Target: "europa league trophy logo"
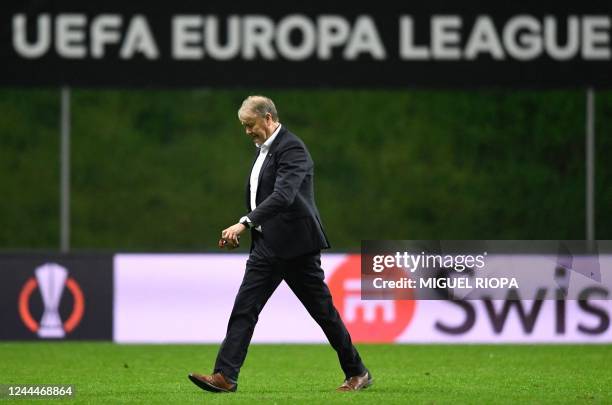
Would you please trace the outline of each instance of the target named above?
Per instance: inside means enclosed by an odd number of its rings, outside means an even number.
[[[67,269],[55,263],[48,263],[36,268],[35,273],[44,306],[44,310],[38,331],[39,336],[45,338],[61,338],[65,336],[65,333],[59,311],[59,306],[66,281],[68,273]]]

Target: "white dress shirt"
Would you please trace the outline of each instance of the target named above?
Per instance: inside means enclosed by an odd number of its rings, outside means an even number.
[[[265,160],[268,154],[270,147],[274,141],[274,140],[280,131],[281,127],[280,122],[278,126],[269,138],[261,145],[256,145],[259,149],[259,154],[253,166],[250,177],[250,205],[251,211],[255,209],[257,205],[256,203],[257,187],[258,189],[259,176]],[[255,229],[261,231],[261,227],[259,226]],[[246,220],[251,223],[250,219],[246,216]]]

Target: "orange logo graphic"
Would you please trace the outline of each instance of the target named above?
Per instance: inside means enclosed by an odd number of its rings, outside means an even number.
[[[417,301],[409,300],[361,300],[361,255],[350,255],[333,273],[328,283],[334,299],[334,303],[355,342],[392,342],[405,331],[413,317]]]
[[[46,338],[59,338],[64,337],[65,333],[70,333],[77,327],[83,317],[85,304],[84,295],[79,285],[75,279],[67,276],[67,270],[57,264],[52,263],[43,265],[36,269],[36,277],[30,277],[23,286],[19,295],[18,304],[19,315],[27,328],[41,337]],[[66,321],[62,323],[59,317],[59,302],[65,286],[71,294],[74,302],[71,314]],[[44,303],[44,312],[40,323],[35,320],[30,311],[30,299],[34,290],[39,290]]]

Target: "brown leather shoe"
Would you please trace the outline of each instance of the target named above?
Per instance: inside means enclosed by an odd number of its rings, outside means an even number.
[[[346,379],[342,385],[335,390],[341,392],[345,392],[356,391],[364,389],[368,387],[373,384],[373,379],[368,370],[363,374],[358,376],[354,376]]]
[[[237,384],[229,382],[222,373],[218,372],[211,375],[203,375],[196,373],[191,373],[187,376],[192,382],[202,389],[208,391],[218,393],[231,392],[235,392],[237,389]]]

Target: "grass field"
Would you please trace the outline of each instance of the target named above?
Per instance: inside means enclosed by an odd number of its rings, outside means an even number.
[[[213,394],[202,391],[186,379],[189,371],[208,372],[213,365],[217,345],[117,345],[110,343],[33,343],[0,343],[0,384],[74,384],[76,393],[73,402],[110,404],[115,403],[344,403],[392,403],[612,403],[612,345],[579,346],[573,345],[536,346],[442,345],[360,345],[359,349],[376,382],[370,389],[356,393],[335,393],[335,389],[343,380],[333,349],[325,345],[252,345],[241,374],[238,393],[232,394]]]

